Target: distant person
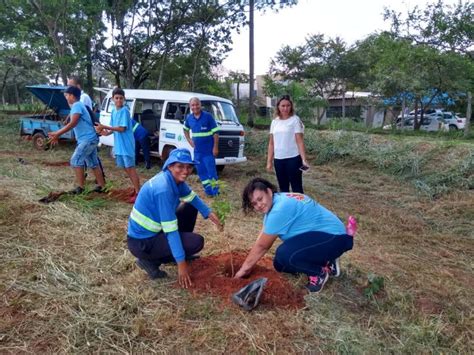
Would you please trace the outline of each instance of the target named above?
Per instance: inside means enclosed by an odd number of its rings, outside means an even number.
[[[301,273],[308,275],[308,283],[305,287],[311,292],[317,293],[321,291],[330,276],[336,277],[340,275],[339,256],[353,248],[353,239],[357,230],[357,224],[355,218],[351,216],[346,228],[336,215],[306,195],[298,193],[276,192],[276,187],[267,180],[260,178],[254,178],[245,187],[242,194],[242,206],[245,213],[254,210],[264,215],[263,222],[263,227],[255,243],[235,277],[240,278],[245,277],[272,246],[277,238],[282,239],[282,244],[276,249],[273,264],[276,271],[294,274]]]
[[[82,86],[82,81],[80,77],[76,76],[72,76],[72,77],[68,79],[67,84],[69,86],[74,86],[80,89],[81,91],[80,101],[85,105],[91,110],[93,110],[93,105],[92,101],[90,97],[87,93],[83,91]]]
[[[306,158],[305,148],[303,136],[304,132],[304,126],[300,118],[294,114],[294,110],[293,103],[289,95],[284,95],[277,101],[276,110],[276,116],[272,121],[270,129],[266,169],[271,173],[274,164],[275,171],[279,186],[280,192],[290,192],[290,185],[293,192],[303,193],[302,171],[309,169],[309,165]]]
[[[138,122],[132,118],[132,130],[134,135],[135,143],[135,157],[137,163],[140,156],[140,149],[142,150],[145,162],[146,169],[151,169],[150,147],[150,143],[149,134],[148,130],[144,127]]]
[[[68,103],[71,108],[70,113],[70,121],[64,127],[57,131],[48,133],[50,139],[52,144],[57,144],[60,136],[73,128],[77,144],[76,148],[71,158],[70,163],[75,172],[76,188],[70,192],[74,194],[79,194],[83,192],[85,183],[84,166],[86,165],[91,168],[95,176],[98,186],[92,191],[99,192],[103,192],[105,184],[102,171],[99,167],[99,163],[97,153],[98,138],[91,118],[84,104],[79,101],[81,93],[80,89],[74,86],[70,86],[63,92]]]
[[[219,194],[218,178],[215,159],[218,155],[218,141],[219,143],[218,128],[216,122],[210,113],[202,110],[201,103],[198,97],[192,97],[189,102],[191,112],[187,117],[184,123],[184,135],[189,143],[194,149],[194,158],[196,162],[196,168],[200,179],[205,191],[208,196],[215,196]],[[191,131],[192,137],[190,135]]]
[[[119,88],[115,88],[112,93],[112,99],[115,105],[111,114],[110,126],[99,124],[96,125],[96,132],[105,136],[113,134],[114,136],[114,150],[116,165],[125,170],[133,185],[134,189],[134,194],[130,197],[129,202],[134,204],[140,188],[140,181],[135,166],[135,142],[133,132],[132,122],[128,108],[124,106],[125,100],[125,93],[123,89]]]
[[[187,261],[196,256],[202,249],[204,245],[204,238],[200,235],[193,232],[195,226],[198,210],[204,218],[209,220],[220,228],[222,227],[217,216],[190,188],[185,182],[192,172],[194,163],[188,149],[175,149],[170,154],[163,166],[162,171],[146,182],[141,189],[131,212],[128,223],[128,247],[130,251],[137,259],[136,264],[146,272],[151,279],[167,277],[167,273],[159,269],[163,263],[177,263],[179,285],[185,289],[193,285],[188,269]]]

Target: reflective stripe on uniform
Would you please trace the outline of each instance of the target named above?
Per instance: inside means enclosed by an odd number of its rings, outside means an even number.
[[[191,202],[194,198],[196,195],[194,191],[190,191],[192,192],[186,196],[180,198],[180,201],[185,202]]]
[[[152,232],[153,232],[157,233],[161,231],[162,227],[160,223],[154,221],[141,213],[133,207],[130,217],[132,220],[142,227]]]
[[[178,229],[178,222],[176,218],[175,220],[167,222],[162,222],[163,230],[166,233],[168,233],[179,230]]]
[[[211,130],[211,131],[213,134],[219,131],[219,127],[216,127]]]
[[[207,185],[211,183],[211,180],[209,179],[205,180],[203,180],[202,183],[204,186]]]
[[[139,124],[140,123],[136,122],[133,127],[132,130],[132,132],[136,132],[134,131],[138,128]]]
[[[209,131],[207,132],[202,132],[194,133],[193,131],[192,136],[194,138],[206,137],[211,136],[214,134],[213,131]]]

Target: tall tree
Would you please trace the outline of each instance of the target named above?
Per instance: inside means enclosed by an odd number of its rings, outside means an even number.
[[[473,2],[460,0],[457,4],[451,5],[446,5],[443,0],[438,0],[438,2],[428,5],[423,9],[415,7],[404,14],[388,9],[385,10],[385,19],[390,20],[392,27],[392,33],[396,36],[407,40],[418,46],[434,48],[440,52],[452,56],[443,58],[447,61],[444,65],[455,65],[455,69],[464,71],[464,78],[461,78],[455,85],[458,92],[462,90],[468,93],[467,98],[472,97],[471,93],[474,87],[473,68],[473,63],[474,57],[472,49],[472,40],[474,37],[474,22],[472,22],[474,6]],[[469,128],[469,118],[467,118],[466,130],[465,133],[467,136]]]

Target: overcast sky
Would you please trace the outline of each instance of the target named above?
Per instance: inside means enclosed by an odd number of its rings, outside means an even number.
[[[265,14],[255,13],[255,75],[264,74],[268,71],[270,59],[274,57],[279,49],[285,45],[296,46],[304,43],[306,37],[310,34],[322,33],[329,37],[341,37],[348,44],[352,44],[357,40],[365,38],[368,34],[389,28],[389,22],[384,22],[382,14],[385,6],[403,13],[417,5],[423,9],[427,3],[432,3],[436,0],[429,1],[425,0],[300,0],[297,6],[281,10],[277,13],[269,12]],[[233,34],[234,45],[232,50],[223,64],[226,69],[234,71],[238,70],[248,73],[249,59],[248,44],[249,32],[247,27],[240,35]],[[456,0],[444,0],[448,4],[456,3]]]

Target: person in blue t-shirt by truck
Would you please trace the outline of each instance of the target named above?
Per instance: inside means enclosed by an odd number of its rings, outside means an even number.
[[[218,217],[190,188],[185,181],[192,172],[194,163],[188,149],[175,149],[170,153],[169,157],[164,163],[162,171],[146,182],[141,189],[131,212],[128,223],[127,241],[129,250],[137,259],[136,264],[147,273],[151,279],[163,278],[168,275],[160,269],[161,264],[176,262],[178,267],[178,281],[181,287],[186,288],[193,285],[188,269],[187,261],[193,258],[204,247],[204,238],[200,235],[193,232],[196,221],[198,210],[204,218],[209,220],[221,229],[221,225]]]
[[[320,292],[330,276],[336,277],[340,275],[339,257],[344,253],[353,248],[353,238],[357,229],[356,219],[350,215],[346,228],[336,215],[306,195],[299,193],[291,193],[287,192],[277,193],[276,187],[267,180],[260,178],[255,178],[248,183],[242,194],[242,206],[245,212],[253,210],[264,214],[263,227],[258,238],[235,277],[240,278],[248,274],[253,267],[270,248],[278,237],[282,240],[282,244],[276,249],[273,263],[275,268],[278,272],[297,273],[305,273],[308,277],[308,283],[305,287],[311,292],[316,293]]]
[[[74,86],[69,86],[64,90],[64,95],[71,109],[69,115],[71,120],[64,127],[57,131],[48,133],[52,145],[57,144],[60,136],[73,128],[77,143],[76,148],[70,160],[70,166],[74,169],[76,184],[76,188],[70,192],[74,194],[81,194],[84,190],[85,179],[84,168],[86,165],[91,168],[96,178],[98,186],[92,191],[99,192],[103,192],[105,183],[102,170],[99,166],[99,162],[97,154],[98,138],[94,128],[92,120],[84,104],[80,102],[81,90]]]
[[[215,196],[219,193],[218,178],[216,167],[215,158],[218,154],[218,143],[219,139],[218,132],[218,128],[216,122],[210,113],[202,111],[200,99],[194,96],[189,102],[191,112],[186,119],[183,127],[185,136],[190,145],[194,148],[194,158],[196,162],[196,168],[200,179],[205,191],[208,196]],[[191,139],[190,132],[193,134]]]
[[[138,122],[132,118],[132,130],[134,135],[135,143],[135,155],[137,163],[141,149],[143,153],[146,166],[146,170],[151,168],[150,152],[150,145],[149,134],[148,130],[144,127]]]
[[[119,88],[115,88],[112,93],[112,99],[116,107],[112,110],[110,126],[99,124],[96,125],[96,133],[106,136],[112,134],[114,135],[114,152],[116,164],[119,167],[124,169],[132,182],[134,189],[134,193],[130,198],[129,202],[134,203],[140,187],[140,181],[135,166],[135,142],[132,130],[132,123],[129,111],[124,105],[125,103],[125,93],[123,89]]]

